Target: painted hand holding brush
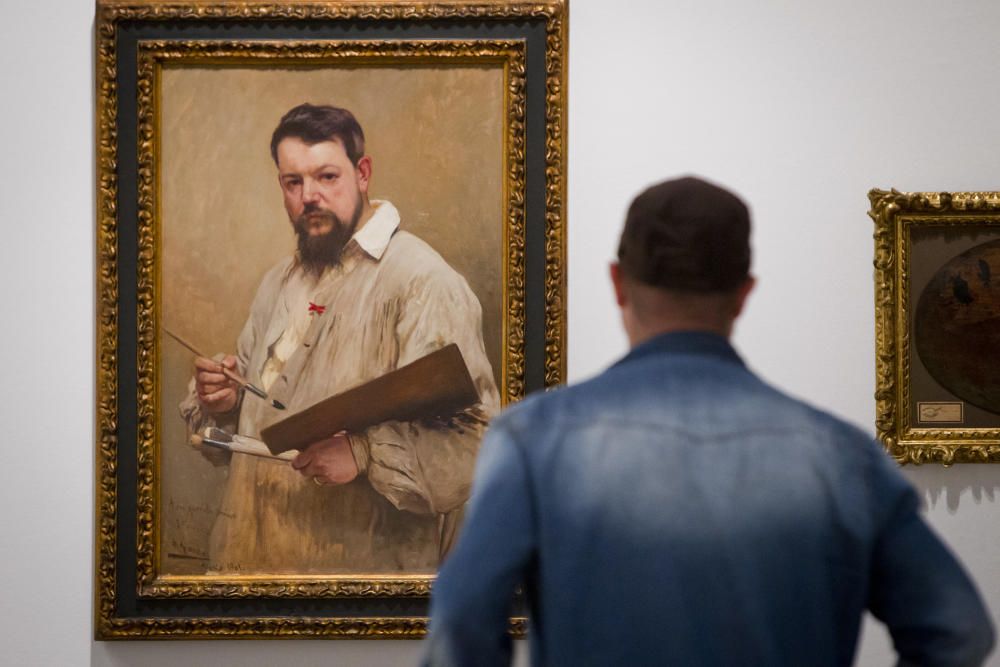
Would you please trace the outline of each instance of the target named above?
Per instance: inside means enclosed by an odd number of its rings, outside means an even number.
[[[227,355],[220,361],[200,356],[195,358],[195,383],[197,394],[206,411],[213,414],[221,414],[233,410],[237,404],[241,383],[231,377],[236,374],[237,360],[234,355]],[[230,371],[229,375],[225,374],[226,370]]]
[[[274,399],[270,399],[264,391],[246,380],[237,370],[237,359],[232,355],[227,355],[220,361],[208,358],[190,343],[164,327],[163,332],[196,355],[195,364],[196,371],[195,378],[197,394],[206,410],[210,413],[218,414],[230,411],[235,407],[239,397],[238,390],[242,388],[268,402],[275,408],[283,411],[286,406]]]

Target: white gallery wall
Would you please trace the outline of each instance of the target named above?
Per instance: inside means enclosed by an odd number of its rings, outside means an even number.
[[[751,202],[755,216],[755,271],[760,281],[735,341],[751,366],[775,383],[872,431],[874,373],[872,244],[866,194],[871,187],[923,190],[1000,190],[1000,53],[996,44],[1000,6],[995,0],[859,0],[724,2],[718,0],[572,1],[570,26],[569,145],[569,379],[595,374],[626,350],[605,273],[628,200],[643,186],[668,176],[693,171],[729,185]],[[413,663],[421,648],[414,642],[289,641],[97,643],[92,641],[94,326],[93,5],[83,0],[3,0],[0,27],[0,182],[1,368],[0,397],[5,453],[0,471],[0,591],[0,663],[12,665],[396,665]],[[924,498],[929,520],[966,562],[1000,624],[1000,465],[906,468]],[[880,626],[867,624],[857,662],[864,665],[890,665],[892,652]]]

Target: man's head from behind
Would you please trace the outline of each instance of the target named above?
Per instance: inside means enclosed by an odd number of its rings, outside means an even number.
[[[629,208],[618,251],[618,262],[612,265],[612,277],[626,330],[633,344],[667,331],[706,330],[728,336],[753,284],[749,271],[751,255],[749,243],[750,215],[746,205],[732,193],[695,177],[686,177],[655,184],[636,197]]]
[[[270,149],[277,168],[286,210],[298,237],[299,257],[305,267],[318,274],[327,266],[337,263],[344,247],[355,231],[368,205],[367,193],[371,172],[371,158],[365,155],[365,141],[362,129],[350,111],[333,106],[302,104],[285,113],[272,135]]]

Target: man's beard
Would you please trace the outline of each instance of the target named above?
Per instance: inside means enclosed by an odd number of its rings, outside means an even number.
[[[293,223],[297,236],[299,261],[306,271],[320,277],[326,268],[339,264],[344,248],[355,232],[363,210],[363,203],[360,198],[348,224],[333,212],[320,209],[314,204],[307,204],[303,212]],[[329,231],[316,235],[310,234],[310,229],[318,219],[324,226],[329,225]]]

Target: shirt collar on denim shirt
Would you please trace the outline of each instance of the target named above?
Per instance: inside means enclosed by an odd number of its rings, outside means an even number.
[[[632,348],[629,353],[614,365],[619,365],[658,354],[702,355],[711,356],[743,366],[745,365],[741,358],[726,338],[718,334],[705,331],[677,331],[658,335],[639,344]]]

